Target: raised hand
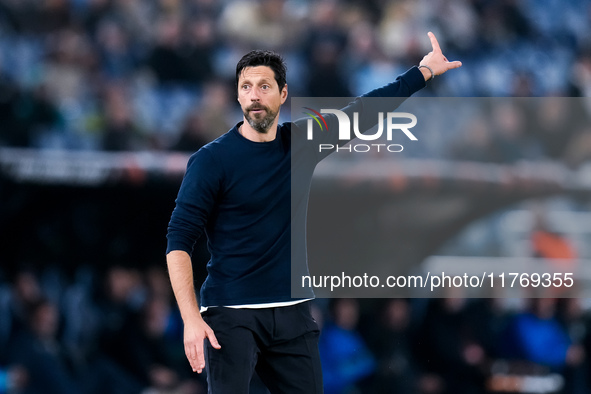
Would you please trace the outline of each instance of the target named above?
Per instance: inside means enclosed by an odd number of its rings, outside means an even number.
[[[454,61],[450,62],[443,54],[435,35],[429,31],[428,35],[430,39],[432,47],[432,51],[426,54],[418,66],[427,66],[420,68],[427,81],[436,75],[440,75],[448,71],[448,70],[461,67],[462,63],[459,61]],[[434,75],[431,75],[431,69],[432,71]]]

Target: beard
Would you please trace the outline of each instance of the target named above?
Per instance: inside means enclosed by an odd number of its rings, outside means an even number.
[[[273,111],[267,107],[260,104],[253,104],[245,110],[243,112],[245,118],[251,127],[257,131],[257,132],[266,134],[269,130],[275,119],[278,113]],[[250,112],[251,110],[261,109],[265,111],[264,117],[262,113],[252,115]]]

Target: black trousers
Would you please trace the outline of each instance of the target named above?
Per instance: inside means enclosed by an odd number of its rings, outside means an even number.
[[[209,308],[203,315],[204,320],[213,329],[222,349],[214,349],[206,339],[205,346],[206,368],[208,384],[208,393],[219,394],[248,394],[250,381],[255,371],[272,394],[323,394],[322,374],[318,346],[319,329],[310,312],[310,301],[290,306],[258,309],[237,309],[222,307]]]

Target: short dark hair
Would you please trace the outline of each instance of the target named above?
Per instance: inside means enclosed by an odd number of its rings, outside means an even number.
[[[243,70],[248,67],[267,66],[273,70],[276,82],[277,82],[280,92],[286,84],[286,72],[287,68],[283,59],[281,56],[273,51],[267,50],[253,50],[243,56],[236,66],[236,85],[238,88],[239,77]]]

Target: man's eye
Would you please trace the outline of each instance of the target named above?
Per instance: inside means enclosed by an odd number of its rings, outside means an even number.
[[[264,85],[263,84],[262,89],[265,90],[269,89],[270,86],[268,85]]]
[[[242,85],[242,89],[248,89],[249,87],[249,85]]]

